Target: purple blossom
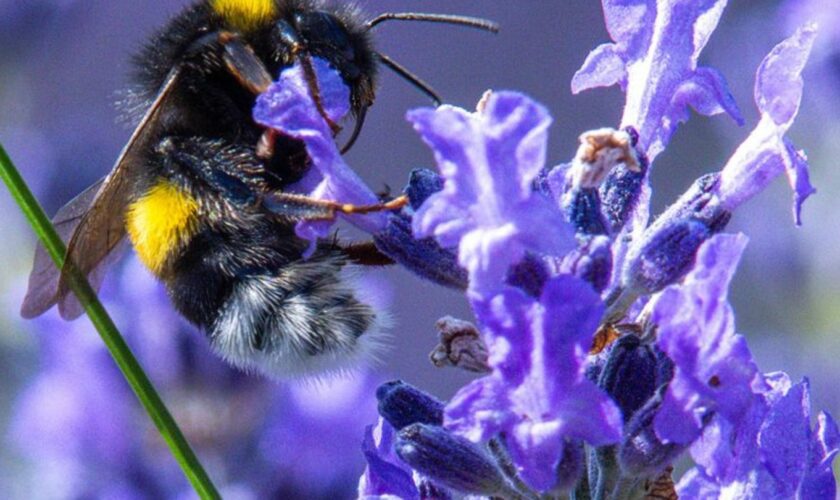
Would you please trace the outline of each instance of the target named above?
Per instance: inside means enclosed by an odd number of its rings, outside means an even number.
[[[808,24],[798,29],[796,33],[775,47],[762,62],[757,72],[755,88],[755,101],[761,114],[761,120],[749,137],[740,145],[721,172],[720,184],[717,190],[721,205],[728,210],[733,210],[761,191],[782,172],[786,173],[794,194],[794,219],[799,225],[801,206],[807,197],[815,192],[809,181],[806,157],[801,151],[797,151],[784,136],[798,112],[802,96],[803,84],[801,73],[806,63],[816,36],[816,25]]]
[[[716,235],[700,247],[694,269],[688,274],[682,284],[669,287],[656,297],[650,306],[652,311],[650,321],[657,326],[658,345],[675,363],[674,376],[655,421],[656,434],[665,442],[690,443],[700,434],[706,414],[714,412],[735,423],[750,406],[756,390],[760,390],[762,386],[757,368],[742,336],[735,334],[734,315],[727,299],[727,289],[747,240],[743,235]]]
[[[310,95],[306,74],[300,62],[281,72],[279,79],[263,94],[258,97],[254,110],[254,120],[282,134],[304,142],[313,166],[300,182],[288,189],[293,192],[299,192],[315,199],[333,201],[345,204],[370,205],[379,202],[376,196],[344,161],[335,143],[332,131]],[[317,80],[322,107],[332,122],[337,123],[348,113],[350,104],[350,93],[340,74],[321,58],[311,58],[312,64]],[[297,224],[296,231],[298,235],[313,242],[308,253],[314,251],[315,241],[328,235],[333,221],[317,221],[305,220]],[[368,232],[374,233],[384,229],[387,218],[381,212],[365,215],[346,216],[348,221]]]
[[[546,283],[539,302],[511,287],[489,300],[473,300],[473,306],[483,325],[483,330],[491,355],[489,362],[494,372],[467,385],[456,394],[445,410],[445,427],[474,441],[486,440],[499,433],[504,433],[513,460],[527,484],[538,490],[550,490],[557,480],[556,468],[563,454],[563,438],[581,439],[597,446],[615,442],[620,438],[621,413],[606,394],[583,376],[584,354],[603,312],[601,301],[588,284],[572,276],[559,276]]]
[[[831,465],[840,445],[840,434],[833,419],[826,413],[819,413],[816,429],[812,429],[809,385],[807,379],[794,386],[785,373],[767,374],[765,379],[768,390],[758,396],[755,403],[744,416],[740,425],[736,426],[721,418],[715,418],[692,448],[692,454],[698,466],[683,477],[678,486],[679,494],[689,498],[742,498],[749,499],[772,498],[835,498],[836,488]]]
[[[666,146],[677,125],[687,119],[689,106],[699,113],[709,116],[725,112],[740,124],[743,120],[722,76],[715,69],[697,66],[698,58],[715,28],[726,4],[727,0],[602,0],[607,28],[614,42],[601,45],[591,52],[572,80],[572,92],[577,93],[591,88],[619,84],[628,96],[620,127],[633,126],[639,133],[639,145],[651,162]]]
[[[367,464],[365,471],[359,483],[358,496],[360,500],[386,499],[390,498],[410,500],[419,498],[419,493],[414,481],[411,469],[398,458],[394,450],[395,430],[382,417],[376,426],[368,426],[365,431],[365,435],[362,448]]]
[[[491,95],[479,111],[472,113],[450,106],[443,106],[437,109],[419,109],[408,113],[408,119],[433,151],[444,181],[443,189],[429,197],[417,211],[413,220],[415,236],[419,238],[434,236],[443,247],[458,247],[459,262],[469,272],[471,292],[488,297],[501,287],[508,268],[522,259],[528,251],[558,256],[573,246],[572,230],[549,200],[533,189],[533,182],[544,167],[548,126],[552,122],[547,110],[524,95],[511,92],[499,92]]]

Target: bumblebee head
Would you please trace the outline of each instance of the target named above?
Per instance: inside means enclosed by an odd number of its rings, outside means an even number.
[[[330,10],[314,8],[293,9],[285,16],[277,21],[273,31],[275,45],[278,49],[277,55],[284,65],[293,63],[296,57],[302,54],[321,58],[329,62],[340,74],[351,90],[352,107],[355,115],[373,103],[377,68],[376,54],[367,28],[356,13],[349,10]]]
[[[298,58],[313,56],[327,60],[339,72],[350,89],[354,114],[358,115],[373,102],[377,64],[367,27],[355,10],[349,7],[333,6],[312,0],[210,0],[209,5],[227,29],[241,34],[247,38],[258,52],[263,54],[270,66],[279,68],[293,64]]]

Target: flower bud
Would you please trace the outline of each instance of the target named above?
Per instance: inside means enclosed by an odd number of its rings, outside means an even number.
[[[431,195],[443,189],[443,178],[432,170],[421,168],[410,171],[408,184],[403,192],[408,196],[410,205],[413,210],[417,210],[425,201]]]
[[[376,395],[378,402],[378,410],[380,414],[394,429],[399,430],[411,424],[418,423],[440,426],[443,421],[443,403],[432,396],[411,385],[399,380],[395,380],[381,385],[377,388]]]
[[[612,255],[611,242],[607,236],[595,236],[584,239],[580,246],[565,256],[558,267],[560,272],[574,275],[590,283],[595,290],[599,292],[603,291],[609,283],[612,271]]]
[[[603,235],[608,234],[607,223],[604,218],[601,211],[601,202],[597,188],[588,188],[572,187],[563,197],[564,212],[567,218],[574,227],[577,235]]]
[[[632,247],[628,255],[627,263],[622,273],[622,286],[627,290],[631,290],[637,294],[647,294],[654,293],[681,279],[693,266],[697,250],[707,239],[724,228],[732,215],[717,204],[711,191],[717,182],[717,175],[708,175],[698,179],[689,191],[688,191],[647,229],[638,243]]]
[[[385,228],[374,235],[373,239],[376,246],[381,252],[419,276],[441,285],[461,290],[466,289],[468,280],[466,271],[459,266],[455,252],[449,249],[443,248],[432,238],[415,239],[412,232],[412,216],[404,211],[400,213],[391,215]]]
[[[666,444],[659,440],[654,429],[654,418],[662,404],[664,394],[668,387],[663,385],[655,393],[633,416],[625,426],[624,437],[619,449],[618,458],[623,474],[629,476],[646,476],[660,472],[683,452],[689,444],[671,443]]]
[[[637,147],[638,137],[637,131],[630,126],[624,130],[630,135],[638,163],[637,168],[632,168],[626,164],[622,164],[613,169],[599,189],[599,195],[602,206],[601,210],[606,221],[609,232],[616,235],[626,223],[630,215],[635,208],[644,185],[649,164],[648,160],[641,150]]]
[[[399,431],[395,445],[396,454],[406,463],[415,470],[427,476],[435,482],[446,487],[465,493],[502,496],[510,494],[513,489],[491,456],[480,446],[462,437],[453,435],[441,427],[422,424],[413,424]]]
[[[633,415],[652,395],[656,389],[657,367],[657,357],[653,348],[649,345],[642,344],[641,340],[636,335],[628,334],[623,336],[613,343],[606,363],[600,373],[598,385],[609,394],[621,410],[626,423]]]

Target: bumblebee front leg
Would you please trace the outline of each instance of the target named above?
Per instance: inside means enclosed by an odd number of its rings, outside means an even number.
[[[272,174],[265,169],[261,160],[256,158],[254,149],[246,145],[230,143],[220,139],[211,139],[204,137],[165,137],[156,147],[165,175],[177,179],[188,185],[198,182],[216,192],[226,199],[239,206],[256,206],[259,202],[261,193],[269,191],[273,183]]]

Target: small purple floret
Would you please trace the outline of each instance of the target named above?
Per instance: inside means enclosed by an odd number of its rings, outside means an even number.
[[[716,235],[700,247],[694,269],[686,277],[682,284],[669,287],[660,294],[652,305],[651,322],[658,325],[658,345],[675,363],[675,373],[655,421],[655,431],[663,442],[689,443],[698,437],[703,427],[703,419],[709,412],[716,412],[732,422],[738,422],[751,403],[754,389],[761,387],[759,373],[743,337],[735,333],[734,315],[727,299],[728,286],[747,241],[744,235]]]
[[[380,419],[377,427],[371,426],[366,427],[364,440],[362,444],[362,450],[367,462],[367,467],[359,482],[358,493],[358,498],[367,500],[377,498],[397,498],[409,500],[419,499],[419,493],[414,481],[411,469],[399,459],[393,449],[396,432],[384,419]]]
[[[704,115],[712,115],[725,112],[740,124],[743,120],[722,76],[714,69],[696,66],[698,58],[715,28],[727,0],[601,0],[608,30],[614,43],[603,44],[591,52],[572,80],[572,91],[576,93],[592,88],[619,84],[628,96],[620,127],[633,126],[639,133],[639,145],[651,161],[665,148],[678,124],[689,117],[689,107]]]
[[[738,425],[717,417],[708,427],[703,436],[692,448],[692,455],[698,466],[683,477],[677,488],[682,498],[741,498],[752,499],[775,498],[836,498],[836,485],[831,465],[840,445],[840,435],[834,422],[829,415],[822,413],[818,416],[816,429],[812,429],[808,379],[794,385],[785,373],[775,373],[764,376],[766,390],[759,394]]]
[[[574,245],[573,231],[557,212],[552,202],[533,189],[533,182],[545,165],[547,130],[551,120],[547,110],[524,95],[512,92],[499,92],[490,96],[482,110],[474,113],[450,106],[418,109],[408,113],[408,119],[433,151],[444,181],[443,190],[432,195],[417,211],[414,217],[414,233],[417,238],[434,236],[443,247],[459,247],[459,263],[469,271],[471,292],[489,296],[502,285],[508,268],[522,259],[528,251],[559,256]]]
[[[802,95],[803,82],[801,74],[810,53],[816,34],[816,25],[810,24],[802,27],[792,36],[775,47],[762,62],[757,72],[755,90],[755,100],[761,114],[761,120],[751,134],[738,148],[723,169],[717,194],[726,210],[732,211],[761,191],[778,176],[785,172],[794,193],[794,216],[796,223],[800,223],[801,206],[805,199],[815,191],[809,180],[806,157],[791,144],[784,136],[790,127],[799,109]]]
[[[335,143],[332,132],[310,94],[303,67],[299,62],[282,72],[278,80],[264,93],[258,97],[253,113],[256,122],[305,143],[312,165],[302,180],[288,188],[313,198],[362,205],[378,203],[376,196],[344,161]],[[348,113],[350,104],[350,93],[340,74],[321,58],[311,58],[317,80],[322,106],[330,120],[337,123]],[[298,235],[312,242],[308,253],[314,251],[315,240],[328,236],[334,221],[300,221],[295,229]],[[384,213],[347,216],[347,220],[361,229],[370,233],[376,233],[384,228],[387,220]]]
[[[617,442],[621,435],[621,413],[609,397],[583,375],[583,360],[603,311],[600,299],[588,284],[572,276],[559,276],[546,283],[539,302],[517,289],[509,288],[489,301],[474,301],[473,307],[484,325],[483,332],[491,353],[490,364],[494,370],[492,374],[473,382],[460,390],[445,409],[445,425],[450,429],[475,441],[487,440],[499,432],[505,433],[513,462],[521,469],[522,478],[533,488],[544,491],[552,488],[557,480],[556,468],[563,455],[563,438],[581,439],[597,446]]]

